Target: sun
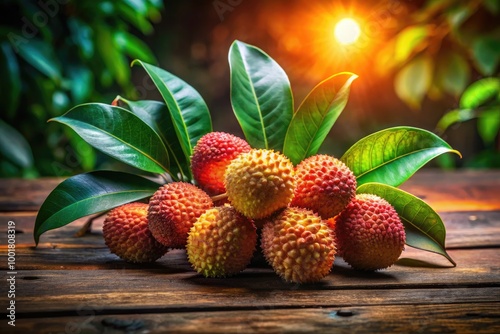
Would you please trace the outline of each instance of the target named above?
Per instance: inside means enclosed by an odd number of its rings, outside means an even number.
[[[356,21],[351,18],[344,18],[337,23],[335,27],[334,32],[335,37],[340,44],[347,45],[352,44],[357,41],[361,34],[361,30],[359,25]]]

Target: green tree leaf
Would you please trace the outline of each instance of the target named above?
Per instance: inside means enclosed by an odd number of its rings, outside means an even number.
[[[139,176],[122,172],[106,171],[97,171],[89,173],[77,175],[67,179],[57,186],[48,196],[42,205],[37,216],[34,229],[34,241],[38,244],[40,236],[47,231],[61,227],[70,223],[79,218],[89,215],[102,212],[124,204],[142,199],[151,196],[161,185]]]
[[[457,53],[447,52],[439,60],[436,70],[436,78],[437,84],[447,92],[457,97],[463,92],[470,78],[470,69],[468,64],[464,57]]]
[[[123,2],[115,2],[115,6],[114,9],[118,15],[135,27],[141,31],[145,35],[151,34],[154,30],[153,26],[148,20],[146,16],[142,15],[136,11],[136,9]]]
[[[337,74],[325,80],[316,86],[307,96],[294,114],[285,137],[283,153],[295,164],[312,155],[316,154],[318,150],[347,103],[352,82],[357,78],[357,75],[345,72]]]
[[[170,169],[172,176],[175,180],[191,180],[191,172],[190,167],[185,157],[176,134],[167,106],[163,103],[158,101],[143,100],[139,101],[130,101],[118,96],[117,98],[128,106],[130,110],[153,129],[162,140],[166,147],[169,153],[169,157],[171,162]],[[176,175],[180,172],[180,176]]]
[[[36,39],[31,39],[27,42],[17,44],[18,54],[27,62],[35,68],[55,82],[60,82],[62,78],[60,64],[57,62],[57,58],[54,53],[54,49],[46,42]]]
[[[497,68],[500,61],[500,42],[497,38],[489,36],[481,36],[475,40],[472,46],[472,53],[477,67],[482,74],[489,76],[495,74]]]
[[[231,84],[231,103],[236,117],[249,144],[253,147],[271,149],[282,151],[286,133],[288,127],[293,115],[293,99],[289,81],[285,72],[271,57],[258,48],[236,40],[231,46],[229,53],[229,57]]]
[[[356,143],[340,158],[353,172],[357,179],[358,186],[370,182],[377,182],[387,184],[393,186],[398,186],[404,182],[409,178],[419,169],[432,159],[444,153],[451,152],[461,155],[458,151],[452,149],[450,145],[434,134],[428,131],[422,129],[411,127],[393,127],[372,134],[363,138]]]
[[[388,201],[395,209],[400,217],[405,228],[406,238],[406,244],[412,247],[442,255],[450,261],[456,267],[455,261],[447,254],[445,247],[446,229],[439,215],[430,206],[420,199],[402,190],[386,185],[378,183],[366,183],[357,188],[357,193],[362,193],[378,195]]]
[[[193,149],[199,139],[204,135],[212,131],[212,126],[210,114],[207,105],[199,93],[192,87],[182,80],[168,72],[155,66],[145,63],[139,60],[134,60],[132,65],[138,64],[143,67],[152,80],[162,96],[170,112],[176,133],[187,161],[190,162]]]
[[[397,35],[395,43],[395,48],[394,61],[397,63],[403,63],[408,59],[410,55],[417,51],[421,50],[430,32],[430,27],[426,25],[417,25],[413,26],[410,26],[404,29]]]
[[[500,2],[499,2],[496,0],[484,0],[483,2],[483,6],[487,8],[492,14],[496,14],[495,15],[500,13]]]
[[[80,135],[85,141],[95,148],[125,163],[145,171],[156,173],[163,173],[168,171],[169,162],[168,153],[160,138],[148,125],[133,113],[123,108],[97,103],[90,103],[77,106],[61,116],[50,120],[67,125]]]
[[[444,115],[442,117],[438,122],[436,127],[436,131],[442,134],[452,125],[456,123],[463,122],[476,118],[478,114],[474,110],[470,109],[455,109],[448,112]]]
[[[94,27],[96,37],[97,49],[106,67],[121,86],[126,88],[129,84],[130,78],[130,70],[128,66],[126,58],[116,46],[112,30],[104,24],[99,24]]]
[[[21,92],[21,79],[18,61],[11,46],[5,42],[0,44],[0,77],[3,78],[0,82],[0,99],[3,103],[5,112],[8,116],[12,116],[16,110],[18,105]]]
[[[493,107],[486,108],[488,109],[482,111],[478,120],[478,130],[479,134],[484,142],[484,143],[489,144],[493,144],[499,132],[500,126],[500,104]]]
[[[147,45],[142,40],[131,34],[124,31],[116,31],[114,35],[114,40],[116,45],[123,51],[131,57],[140,59],[148,63],[158,63],[154,55]]]
[[[86,102],[92,94],[94,87],[94,76],[91,70],[85,66],[81,66],[80,64],[69,64],[66,69],[67,75],[71,81],[70,87],[69,88],[73,99],[73,103],[78,104]]]
[[[485,78],[472,83],[464,92],[460,100],[460,107],[463,109],[475,109],[486,105],[489,103],[494,102],[498,103],[500,99],[500,78]]]
[[[421,102],[431,85],[433,74],[433,63],[431,58],[426,55],[419,55],[406,64],[397,74],[395,78],[395,89],[397,96],[413,109],[419,109]]]
[[[33,154],[30,146],[22,134],[15,129],[11,126],[4,122],[5,121],[0,120],[0,156],[2,156],[17,166],[25,169],[31,167],[33,164]]]

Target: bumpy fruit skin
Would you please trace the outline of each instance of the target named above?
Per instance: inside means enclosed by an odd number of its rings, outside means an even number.
[[[267,217],[276,211],[287,206],[292,199],[295,186],[294,170],[293,165],[288,158],[281,154],[272,150],[260,149],[254,149],[249,152],[240,155],[230,163],[226,170],[225,179],[226,190],[230,203],[242,214],[251,219],[261,219]]]
[[[226,168],[232,160],[236,158],[239,154],[251,151],[250,145],[244,140],[231,134],[220,132],[212,132],[201,137],[194,148],[193,154],[191,160],[191,167],[194,177],[200,188],[212,196],[225,193],[224,176]]]
[[[353,268],[363,270],[375,270],[387,268],[396,262],[404,249],[405,240],[405,232],[404,227],[395,209],[385,200],[375,195],[365,194],[359,194],[336,219],[336,225],[335,226],[338,246],[341,254],[345,261],[350,264]]]
[[[331,156],[325,155],[316,155],[308,158],[299,163],[295,169],[297,182],[294,195],[291,206],[295,206],[310,209],[317,213],[324,219],[328,219],[333,217],[340,213],[355,196],[357,183],[354,175],[350,169],[341,161]]]
[[[116,208],[109,212],[104,222],[103,229],[103,234],[105,242],[111,252],[117,255],[125,261],[135,263],[143,263],[154,262],[167,252],[168,248],[155,240],[148,228],[148,224],[147,215],[148,205],[143,203],[129,203]]]
[[[164,185],[157,190],[150,200],[148,214],[149,228],[154,237],[161,243],[166,246],[172,248],[184,248],[186,244],[188,233],[197,218],[207,210],[213,207],[212,199],[206,193],[197,187],[191,184],[183,182],[175,182]]]
[[[265,258],[275,271],[279,275],[286,281],[298,283],[316,282],[327,276],[333,265],[336,252],[334,232],[318,215],[308,209],[289,207],[263,226],[261,240],[261,245]]]
[[[225,206],[215,208],[208,210],[202,215],[198,219],[190,230],[186,249],[189,261],[197,272],[202,274],[206,277],[225,277],[234,275],[245,269],[250,262],[255,249],[257,238],[257,234],[256,229],[252,222],[238,212],[231,206],[226,204]]]

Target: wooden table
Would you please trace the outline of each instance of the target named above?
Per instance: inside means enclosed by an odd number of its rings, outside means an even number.
[[[441,214],[447,228],[447,249],[458,265],[454,268],[441,256],[407,247],[400,260],[390,269],[371,273],[354,271],[340,259],[336,259],[332,273],[319,283],[303,285],[285,283],[268,267],[257,262],[237,276],[226,279],[206,279],[195,273],[190,267],[184,251],[172,251],[153,265],[134,265],[125,263],[108,251],[104,244],[100,224],[94,224],[91,235],[81,238],[72,237],[85,220],[80,220],[65,227],[42,235],[40,245],[34,249],[32,230],[38,208],[47,195],[61,180],[0,180],[1,268],[5,278],[7,271],[7,222],[14,221],[16,228],[16,270],[15,281],[16,333],[114,333],[207,332],[264,333],[287,332],[330,332],[351,333],[355,332],[480,333],[500,333],[500,171],[469,171],[447,172],[422,170],[402,187],[425,200]],[[9,303],[2,278],[0,334],[13,332],[5,313]]]

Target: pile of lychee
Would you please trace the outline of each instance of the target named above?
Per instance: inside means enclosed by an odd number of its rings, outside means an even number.
[[[356,178],[348,167],[338,159],[327,155],[315,155],[305,159],[296,166],[280,152],[264,149],[252,149],[246,141],[233,135],[220,132],[212,132],[202,137],[194,148],[191,160],[191,168],[195,184],[184,182],[173,182],[160,186],[148,203],[130,203],[111,210],[105,219],[103,233],[106,244],[112,252],[126,261],[140,263],[156,261],[170,249],[185,248],[189,262],[196,271],[207,277],[225,277],[237,274],[247,267],[257,251],[261,251],[269,264],[280,277],[289,282],[303,283],[318,281],[330,273],[336,254],[357,270],[376,270],[390,267],[399,257],[405,245],[405,231],[397,212],[387,201],[375,195],[356,193]]]

